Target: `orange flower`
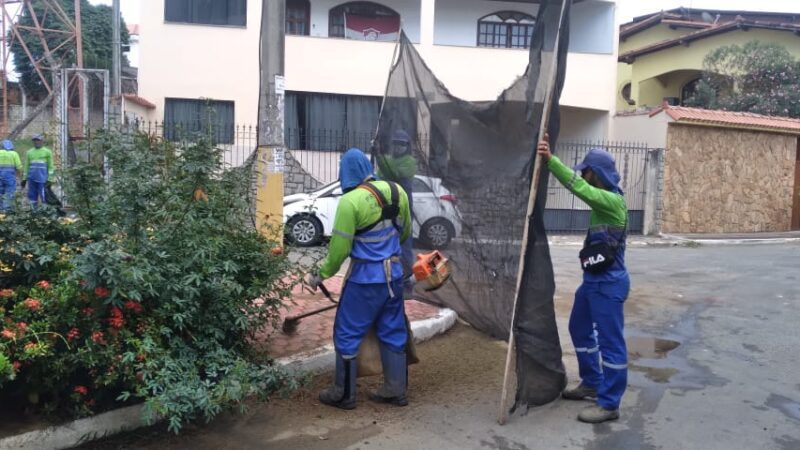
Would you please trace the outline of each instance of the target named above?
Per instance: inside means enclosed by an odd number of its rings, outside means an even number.
[[[122,311],[116,307],[112,307],[110,311],[110,317],[108,321],[111,327],[118,329],[124,327],[124,317]]]
[[[14,339],[15,335],[15,333],[9,329],[8,328],[4,328],[0,334],[3,338],[10,339],[8,340]]]
[[[73,326],[67,334],[67,340],[70,341],[79,338],[80,334],[79,330]]]
[[[0,289],[0,298],[9,298],[13,296],[14,294],[14,290],[12,289]]]
[[[12,364],[13,369],[16,373],[17,372],[21,369],[22,365],[23,364],[19,361],[14,361]]]
[[[42,280],[37,283],[36,282],[36,286],[46,290],[50,288],[50,286],[49,282],[45,280]]]
[[[37,299],[31,298],[27,298],[23,303],[26,307],[32,311],[39,311],[41,308],[41,301]]]
[[[92,333],[91,338],[94,343],[101,344],[105,344],[105,340],[103,332],[100,331],[96,331]]]
[[[127,310],[131,310],[136,313],[141,313],[143,309],[142,305],[138,302],[133,300],[129,300],[124,304],[124,308]]]
[[[74,392],[80,395],[87,395],[88,393],[88,388],[84,387],[86,386],[79,385],[74,388]]]
[[[18,322],[17,325],[17,336],[18,338],[22,337],[25,333],[27,329],[27,324],[24,322]]]
[[[28,351],[34,350],[36,348],[37,344],[33,342],[28,342],[24,347],[25,350]]]
[[[107,288],[103,287],[96,287],[94,290],[95,295],[96,295],[101,298],[103,298],[107,297],[110,293],[110,292]]]

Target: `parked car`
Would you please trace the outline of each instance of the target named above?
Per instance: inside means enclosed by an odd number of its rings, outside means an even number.
[[[413,181],[412,193],[414,206],[413,237],[425,246],[438,249],[446,248],[452,240],[461,234],[460,214],[456,206],[456,197],[442,186],[441,179],[417,175]],[[331,236],[335,214],[339,199],[342,195],[340,184],[336,181],[312,192],[289,195],[284,197],[284,221],[287,240],[294,244],[304,247],[319,245],[324,238]]]

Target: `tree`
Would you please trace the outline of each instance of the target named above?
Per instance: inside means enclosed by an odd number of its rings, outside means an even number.
[[[752,41],[742,46],[736,45],[721,47],[709,53],[704,60],[704,72],[694,95],[687,101],[687,105],[713,109],[749,112],[768,115],[800,118],[800,91],[797,87],[800,82],[800,62],[784,47],[774,43],[766,43]]]
[[[112,58],[112,8],[106,5],[92,5],[86,0],[81,0],[82,40],[84,67],[89,68],[110,69]],[[46,96],[47,92],[36,71],[32,62],[19,42],[15,41],[11,49],[21,82],[28,95],[39,100]],[[32,5],[38,21],[43,28],[59,30],[66,30],[67,26],[56,19],[52,12],[45,17],[45,9],[41,0],[32,0]],[[34,59],[39,60],[45,58],[45,51],[38,36],[32,31],[21,29],[24,40]],[[76,49],[74,44],[68,44],[54,51],[52,57],[64,67],[72,67],[76,61]],[[45,39],[52,51],[64,40],[64,34],[45,31]],[[57,0],[67,15],[74,20],[75,12],[73,0]],[[18,24],[25,26],[34,26],[34,20],[27,8],[23,8]],[[125,22],[121,21],[121,40],[123,47],[129,43],[129,36]],[[123,57],[123,68],[129,65],[127,58]],[[49,76],[49,72],[45,72],[45,76]]]

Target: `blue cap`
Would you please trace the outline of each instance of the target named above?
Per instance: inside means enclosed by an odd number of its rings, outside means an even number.
[[[6,139],[2,141],[2,145],[5,150],[13,150],[14,148],[13,142],[10,140]]]
[[[589,168],[596,173],[606,188],[623,195],[623,191],[618,187],[621,177],[617,171],[614,158],[608,151],[601,149],[591,149],[587,154],[581,163],[572,168],[576,171],[582,171]]]
[[[401,129],[398,129],[393,132],[392,137],[392,143],[398,143],[409,144],[411,141],[409,134],[405,130]]]
[[[43,135],[41,134],[35,134],[32,136],[32,140],[35,141],[40,140],[38,141],[43,141],[44,139]]]

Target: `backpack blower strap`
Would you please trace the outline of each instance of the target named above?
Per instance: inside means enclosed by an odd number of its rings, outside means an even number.
[[[386,181],[390,187],[391,193],[391,203],[387,202],[386,198],[380,190],[370,182],[361,184],[356,188],[368,190],[376,199],[378,204],[382,209],[381,217],[375,222],[363,228],[356,230],[356,234],[364,233],[369,231],[380,223],[386,220],[390,220],[399,232],[399,228],[396,221],[400,211],[399,202],[399,191],[396,183],[390,181]]]

